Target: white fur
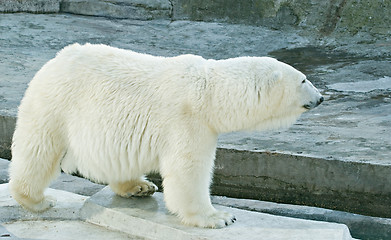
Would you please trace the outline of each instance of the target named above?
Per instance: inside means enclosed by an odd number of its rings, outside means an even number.
[[[158,170],[163,178],[165,200],[168,209],[179,216],[185,224],[206,227],[222,227],[233,222],[234,216],[216,211],[210,202],[209,191],[213,170],[217,137],[219,133],[243,130],[264,130],[290,126],[305,110],[302,106],[309,102],[318,101],[320,94],[309,82],[302,84],[304,75],[290,66],[270,58],[245,57],[222,60],[206,60],[199,56],[185,55],[169,58],[157,57],[101,45],[84,45],[74,44],[63,49],[38,72],[30,83],[20,106],[17,124],[12,147],[13,158],[10,169],[10,186],[13,197],[23,206],[33,211],[42,211],[53,205],[53,201],[44,197],[43,191],[60,172],[60,168],[69,173],[77,171],[86,177],[99,182],[108,183],[116,193],[122,196],[141,196],[153,194],[157,187],[144,179],[144,174]]]

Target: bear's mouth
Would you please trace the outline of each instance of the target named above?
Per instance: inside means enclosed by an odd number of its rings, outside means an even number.
[[[324,100],[323,96],[322,98],[321,96],[318,101],[314,102],[311,102],[307,104],[303,105],[303,109],[304,108],[308,110],[312,109],[316,107],[321,104]]]

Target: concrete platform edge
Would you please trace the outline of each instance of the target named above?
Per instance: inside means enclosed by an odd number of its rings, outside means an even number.
[[[204,239],[191,235],[170,227],[150,221],[136,217],[133,217],[111,209],[101,206],[90,201],[86,201],[81,211],[81,218],[87,222],[112,229],[117,231],[124,232],[131,235],[142,237],[149,239],[166,239],[161,236],[169,236],[169,239],[187,240]],[[117,223],[114,226],[113,222]]]
[[[137,198],[125,199],[117,196],[107,187],[88,199],[81,210],[81,216],[85,221],[132,235],[154,239],[192,240],[199,239],[237,239],[238,236],[242,236],[246,239],[259,239],[257,234],[262,233],[271,238],[267,239],[283,239],[289,231],[294,236],[304,239],[310,239],[318,233],[320,234],[318,239],[352,239],[349,230],[346,225],[333,223],[322,222],[283,217],[237,209],[220,205],[214,205],[217,209],[231,212],[237,216],[240,221],[226,228],[213,230],[209,229],[197,228],[185,226],[181,224],[178,218],[168,212],[165,206],[162,193],[155,193],[151,198]],[[297,229],[293,226],[302,226]]]
[[[244,230],[255,230],[245,232],[246,239],[257,239],[258,235],[254,232],[262,232],[271,239],[285,239],[288,233],[308,239],[320,233],[320,239],[338,239],[348,240],[352,239],[347,225],[288,218],[218,206],[216,208],[232,211],[241,218],[241,222],[236,224],[229,228],[219,229],[214,230],[182,226],[176,217],[166,212],[161,192],[150,198],[136,199],[126,199],[118,197],[107,188],[88,198],[75,194],[60,190],[48,189],[47,194],[56,196],[58,201],[56,206],[44,213],[34,214],[27,212],[18,205],[9,195],[7,184],[0,184],[0,195],[2,210],[0,223],[12,224],[12,222],[36,221],[80,221],[94,224],[110,231],[117,231],[145,239],[171,239],[175,240],[216,239],[235,239]],[[12,219],[5,216],[10,216],[14,212],[24,213]],[[255,217],[259,223],[248,222]],[[17,235],[15,231],[10,233]]]

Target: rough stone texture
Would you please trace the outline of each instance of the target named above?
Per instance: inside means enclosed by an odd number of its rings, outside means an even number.
[[[337,31],[340,32],[348,31],[352,35],[359,33],[359,32],[386,36],[391,33],[391,0],[375,1],[345,0],[342,2],[346,2],[339,12],[340,16],[340,20],[336,25]]]
[[[0,12],[31,12],[35,13],[62,12],[85,15],[116,18],[139,19],[143,20],[158,19],[209,21],[219,21],[233,23],[240,23],[265,26],[275,29],[283,29],[290,27],[303,30],[309,34],[317,34],[321,36],[330,36],[337,38],[348,35],[349,37],[358,35],[366,41],[372,41],[376,39],[382,39],[390,34],[391,14],[391,0],[376,1],[342,0],[325,1],[319,0],[243,0],[239,1],[233,0],[152,0],[145,1],[141,0],[52,0],[48,1],[38,0],[0,0]]]
[[[12,140],[13,133],[15,128],[16,120],[15,122],[15,117],[10,116],[6,116],[0,115],[0,157],[10,159],[11,157],[10,149]],[[0,85],[1,87],[1,82]],[[1,95],[0,98],[1,100]]]
[[[241,1],[229,0],[219,0],[215,1],[201,0],[173,0],[174,11],[173,16],[174,19],[187,19],[199,21],[222,21],[234,23],[242,23],[260,25],[266,26],[277,29],[283,29],[288,26],[293,26],[313,31],[321,35],[328,35],[335,32],[342,35],[347,33],[353,35],[362,32],[387,36],[391,31],[389,27],[391,23],[391,0],[379,1],[337,0],[330,1],[314,0],[284,0],[280,1],[268,0],[245,0]]]
[[[143,20],[160,19],[166,19],[170,18],[172,9],[170,2],[167,0],[150,0],[146,1],[140,0],[110,0],[105,1],[87,0],[65,0],[61,2],[61,12],[93,16],[97,16],[117,18],[122,18]]]
[[[9,13],[20,12],[43,13],[54,13],[59,12],[60,8],[60,4],[61,0],[0,0],[0,13],[3,12]]]
[[[287,1],[261,0],[254,1],[250,0],[239,1],[231,0],[226,1],[224,0],[210,1],[200,0],[173,0],[174,11],[173,15],[174,19],[188,19],[198,21],[223,21],[237,23],[245,23],[259,25],[263,25],[280,28],[286,25],[296,26],[300,20],[298,15],[295,11],[300,11],[301,7],[301,4],[297,4],[294,10]]]
[[[117,18],[136,19],[142,20],[161,19],[169,19],[172,15],[172,6],[169,0],[149,0],[145,1],[141,0],[48,0],[0,0],[0,12],[11,13],[19,12],[42,13],[53,13],[62,12],[83,15]]]

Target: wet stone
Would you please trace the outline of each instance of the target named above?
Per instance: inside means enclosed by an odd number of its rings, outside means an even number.
[[[364,93],[369,92],[375,90],[391,90],[391,77],[386,76],[377,80],[369,81],[349,82],[337,83],[326,86],[330,89],[346,92],[357,92]]]

